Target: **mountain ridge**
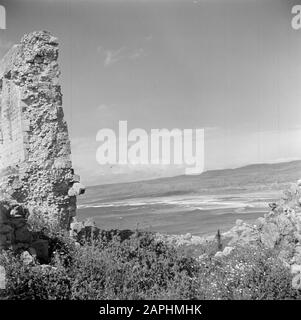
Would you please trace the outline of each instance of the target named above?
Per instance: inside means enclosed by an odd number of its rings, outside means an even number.
[[[90,189],[104,186],[123,185],[134,184],[138,183],[142,183],[146,182],[149,183],[157,181],[167,180],[171,180],[179,178],[189,179],[190,178],[203,177],[210,174],[217,173],[225,173],[229,172],[233,173],[234,172],[245,171],[256,167],[264,169],[265,168],[275,168],[279,169],[279,167],[284,167],[282,166],[297,164],[300,166],[300,171],[301,169],[301,160],[295,160],[286,162],[268,163],[261,163],[251,164],[243,166],[233,168],[217,169],[211,170],[207,170],[197,175],[184,175],[186,174],[167,177],[163,177],[150,179],[145,179],[134,181],[116,183],[116,182],[112,183],[100,184],[88,186],[86,187]]]
[[[285,184],[295,181],[301,176],[301,160],[269,164],[265,163],[261,164],[253,164],[237,168],[231,169],[212,170],[206,171],[199,175],[183,175],[131,182],[126,182],[93,186],[88,187],[87,197],[83,197],[80,202],[83,203],[92,199],[107,200],[118,200],[134,198],[153,197],[159,197],[173,195],[222,193],[226,190],[228,192],[239,192],[251,190],[275,190],[283,189]]]

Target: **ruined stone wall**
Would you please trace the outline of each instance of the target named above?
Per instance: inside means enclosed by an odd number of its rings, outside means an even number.
[[[10,197],[30,208],[38,208],[50,222],[66,226],[68,225],[70,217],[75,215],[76,203],[74,196],[70,197],[68,192],[74,181],[74,176],[72,171],[70,143],[68,135],[67,125],[64,119],[61,88],[59,81],[60,71],[58,63],[58,40],[46,31],[32,33],[24,36],[20,44],[13,46],[0,63],[0,197]]]
[[[10,81],[4,78],[5,79],[1,79],[0,96],[1,101],[0,108],[0,170],[12,164],[16,164],[25,160],[25,150],[23,138],[22,125],[22,117],[20,105],[20,92],[19,87]]]

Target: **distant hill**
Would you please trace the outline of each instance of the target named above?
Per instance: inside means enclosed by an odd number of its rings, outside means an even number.
[[[89,187],[87,191],[87,195],[81,202],[91,201],[91,199],[106,200],[137,198],[156,196],[162,196],[188,194],[215,194],[226,190],[235,192],[251,190],[275,189],[279,189],[283,188],[283,184],[293,182],[301,178],[301,160],[286,162],[271,164],[254,164],[234,169],[212,170],[204,172],[199,175],[184,175],[137,182],[102,185]]]

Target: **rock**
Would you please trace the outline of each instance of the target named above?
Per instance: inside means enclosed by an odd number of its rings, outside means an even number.
[[[237,225],[235,226],[242,226],[244,222],[242,221],[244,220],[238,219],[237,219],[235,224]]]
[[[260,235],[260,239],[263,244],[267,247],[270,248],[274,248],[274,247],[280,236],[279,231],[277,227],[274,223],[267,223],[262,226],[262,230]]]
[[[18,206],[14,206],[10,211],[10,217],[16,218],[20,218],[27,219],[29,215],[29,212],[27,208],[21,205],[16,205]]]
[[[215,255],[216,258],[219,258],[227,256],[233,251],[234,247],[225,247],[223,251],[218,251]]]
[[[32,235],[29,229],[28,225],[24,225],[24,226],[15,230],[15,240],[16,242],[27,243],[31,243],[32,239]]]
[[[192,236],[191,233],[186,233],[183,238],[185,240],[191,240]]]
[[[36,250],[32,247],[30,247],[29,246],[28,251],[33,258],[36,259],[37,258],[37,254]]]
[[[79,232],[85,227],[83,222],[79,222],[74,219],[74,220],[70,225],[69,235],[72,237],[76,238]]]
[[[222,251],[220,251],[216,252],[217,253],[213,256],[216,258],[222,258],[224,256]]]
[[[44,262],[48,262],[49,260],[49,244],[47,240],[39,239],[39,240],[32,242],[31,247],[36,251],[36,255],[38,259]]]
[[[95,221],[91,219],[88,219],[84,221],[83,222],[84,227],[96,227],[96,225]]]
[[[291,274],[301,273],[301,265],[294,264],[292,265],[291,266]]]
[[[27,243],[13,243],[11,247],[12,247],[13,251],[18,252],[26,250],[28,250],[29,246],[29,244]]]
[[[12,238],[11,234],[0,234],[0,249],[8,249],[11,245],[13,241],[12,242]]]
[[[0,234],[4,234],[11,233],[14,231],[14,228],[7,224],[3,224],[1,225],[0,223]]]
[[[10,225],[12,225],[14,229],[17,229],[22,227],[26,225],[26,220],[23,218],[15,218],[10,220]]]
[[[34,263],[34,259],[30,254],[28,251],[24,251],[21,255],[20,257],[24,265],[29,265],[33,263]]]
[[[78,182],[74,182],[76,183],[73,183],[72,187],[69,189],[68,194],[71,198],[71,196],[76,196],[81,195],[85,193],[85,186],[82,184]]]
[[[231,229],[227,234],[227,237],[230,238],[229,243],[228,241],[229,246],[240,245],[256,245],[259,240],[260,236],[259,232],[256,228],[246,224],[242,223],[240,226],[236,226]]]
[[[295,227],[292,223],[291,219],[288,216],[280,215],[275,218],[275,223],[276,223],[278,228],[278,232],[283,236],[287,235],[294,232],[295,228]],[[290,213],[293,214],[293,212]]]
[[[6,201],[0,201],[0,224],[7,223],[9,222],[10,218],[10,217],[9,213],[10,209]]]
[[[295,275],[292,280],[292,288],[297,290],[301,290],[301,273],[300,273],[296,275]]]
[[[233,251],[234,247],[225,247],[223,251],[223,255],[226,256],[228,255]]]

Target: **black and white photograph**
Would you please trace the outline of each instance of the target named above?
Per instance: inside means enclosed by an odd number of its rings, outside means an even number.
[[[0,0],[0,310],[6,300],[92,300],[98,302],[95,317],[130,318],[136,316],[189,315],[206,317],[206,309],[201,311],[199,302],[214,300],[301,300],[301,0]],[[144,308],[139,310],[124,301],[144,301]],[[151,306],[145,301],[158,301]],[[170,305],[157,303],[170,300]]]

